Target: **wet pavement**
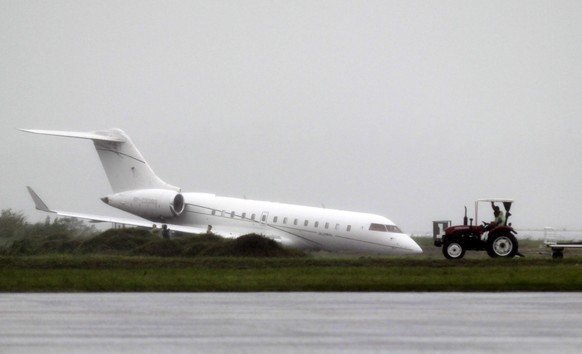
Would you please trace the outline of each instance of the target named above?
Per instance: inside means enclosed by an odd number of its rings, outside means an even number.
[[[532,353],[563,352],[578,352],[582,345],[582,295],[578,293],[128,293],[30,294],[0,293],[0,353],[131,353],[188,352],[213,353],[302,352],[391,352],[421,353],[480,352],[527,352]]]

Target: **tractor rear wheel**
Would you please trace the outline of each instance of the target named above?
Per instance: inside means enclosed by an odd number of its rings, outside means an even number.
[[[509,234],[498,234],[489,237],[487,241],[487,252],[489,256],[494,257],[501,257],[512,258],[517,254],[518,250],[518,243],[516,239],[513,235]]]
[[[465,248],[462,243],[456,240],[451,240],[453,241],[446,241],[443,246],[442,249],[443,255],[448,259],[462,259],[465,253]]]

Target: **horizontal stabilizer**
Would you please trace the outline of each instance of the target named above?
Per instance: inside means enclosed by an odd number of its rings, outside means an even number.
[[[126,142],[123,138],[117,136],[103,135],[107,132],[79,132],[63,131],[47,130],[25,129],[18,129],[25,132],[37,134],[58,136],[65,137],[86,139],[90,139],[96,141]]]
[[[166,183],[157,176],[128,136],[120,129],[113,128],[109,129],[89,132],[81,132],[31,129],[20,129],[21,131],[29,133],[70,138],[75,138],[92,140],[96,150],[112,188],[115,193],[125,191],[143,189],[165,189],[179,191],[181,188]]]

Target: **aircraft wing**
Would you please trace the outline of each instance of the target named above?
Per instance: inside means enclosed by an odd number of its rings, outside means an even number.
[[[306,248],[319,249],[324,247],[320,243],[312,240],[307,239],[295,233],[286,231],[276,227],[271,226],[266,232],[265,230],[264,236],[270,238],[286,247],[299,248]]]
[[[170,231],[174,231],[191,234],[202,234],[208,231],[206,228],[202,228],[190,226],[167,223],[162,223],[150,221],[136,216],[128,218],[105,216],[83,213],[56,210],[49,208],[33,189],[27,185],[27,188],[35,204],[36,209],[42,211],[59,215],[65,217],[69,217],[88,220],[93,223],[104,222],[141,227],[162,229],[165,224]],[[272,228],[264,235],[285,246],[292,247],[303,247],[307,246],[317,248],[320,246],[317,242],[308,240],[303,237],[276,228]],[[227,238],[235,238],[243,234],[213,228],[211,232],[216,235]]]
[[[103,216],[82,213],[54,210],[49,208],[36,193],[31,187],[27,187],[28,190],[35,204],[36,209],[46,212],[54,213],[61,216],[70,217],[88,220],[92,222],[107,222],[141,227],[150,228],[154,227],[161,229],[162,225],[166,225],[169,230],[192,234],[196,234],[207,233],[206,229],[195,227],[165,223],[165,224],[149,221],[138,217],[132,218],[126,218]],[[239,235],[223,234],[214,230],[212,232],[220,236],[229,237],[237,236]]]

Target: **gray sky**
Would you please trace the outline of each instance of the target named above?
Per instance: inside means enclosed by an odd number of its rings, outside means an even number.
[[[186,191],[210,192],[222,195],[376,213],[390,218],[408,232],[430,231],[432,220],[445,219],[461,222],[464,204],[471,210],[473,200],[482,197],[514,197],[513,224],[520,228],[561,227],[582,229],[582,135],[582,2],[576,1],[182,1],[0,1],[0,128],[3,133],[0,143],[0,209],[22,210],[32,222],[46,217],[35,210],[24,186],[31,184],[52,208],[101,214],[123,215],[98,200],[111,191],[91,142],[19,133],[16,127],[90,131],[119,126],[128,133],[159,176]]]

